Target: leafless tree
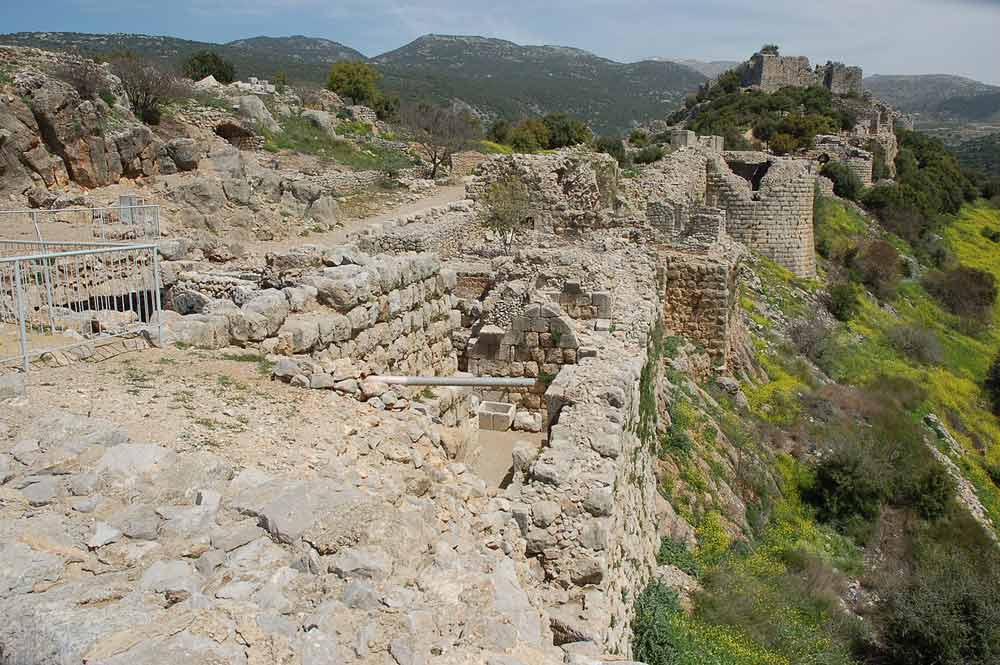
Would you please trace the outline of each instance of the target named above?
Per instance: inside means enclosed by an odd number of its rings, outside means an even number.
[[[436,178],[442,166],[449,163],[452,155],[467,146],[478,134],[477,122],[467,114],[456,112],[449,109],[424,103],[404,105],[399,114],[400,122],[410,136],[421,148],[421,152],[431,164],[431,178]]]
[[[80,95],[84,99],[93,99],[100,93],[109,89],[109,85],[107,72],[101,65],[89,60],[76,60],[68,57],[67,59],[53,66],[51,72],[56,78],[72,86]]]
[[[132,109],[136,116],[150,124],[158,124],[163,105],[179,96],[181,87],[173,74],[154,64],[131,54],[127,54],[111,59],[112,72],[119,77]]]

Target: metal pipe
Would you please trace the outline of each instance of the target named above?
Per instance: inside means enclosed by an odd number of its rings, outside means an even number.
[[[431,386],[478,387],[530,387],[536,385],[537,379],[529,378],[468,377],[446,376],[368,376],[368,380],[384,383],[388,385]]]

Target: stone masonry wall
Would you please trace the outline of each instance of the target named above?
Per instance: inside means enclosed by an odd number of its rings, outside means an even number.
[[[808,58],[800,56],[782,56],[769,54],[757,53],[749,61],[744,80],[744,85],[759,87],[762,91],[770,93],[778,90],[783,87],[807,87],[816,84],[816,75],[811,66]]]
[[[762,53],[756,53],[747,64],[744,73],[743,85],[755,87],[765,92],[772,93],[784,87],[807,87],[819,85],[825,87],[836,95],[863,94],[863,70],[859,67],[849,67],[842,63],[828,62],[813,69],[808,58],[801,56],[785,56]]]
[[[294,259],[284,258],[267,280],[277,288],[266,289],[240,306],[230,300],[209,300],[198,313],[184,316],[176,312],[164,312],[162,318],[168,342],[180,342],[201,348],[259,345],[263,351],[296,358],[294,367],[285,368],[286,379],[301,375],[310,387],[358,392],[357,377],[370,374],[453,374],[457,369],[456,355],[451,343],[452,332],[460,326],[460,314],[453,307],[454,272],[442,270],[437,256],[423,254],[400,257],[360,257],[360,263],[346,263],[342,254],[327,250],[322,252],[303,252]]]
[[[734,332],[738,323],[738,279],[739,267],[746,255],[745,248],[727,238],[704,252],[694,252],[669,246],[663,246],[659,254],[658,279],[663,301],[662,320],[665,329],[690,338],[703,346],[716,363],[725,364],[730,355]]]
[[[683,148],[643,169],[638,178],[623,179],[621,185],[623,197],[638,211],[644,211],[649,200],[661,200],[688,204],[704,201],[707,184],[707,167],[708,157],[703,149]]]
[[[480,229],[472,200],[466,200],[432,208],[422,212],[388,221],[365,231],[358,244],[363,251],[374,253],[400,254],[410,252],[434,252],[445,259],[457,253],[461,243],[476,235]]]
[[[726,210],[727,216],[727,231],[730,236],[787,268],[800,277],[813,277],[816,271],[813,234],[813,216],[816,176],[809,161],[777,158],[763,153],[743,152],[726,152],[709,160],[707,204]],[[742,170],[749,169],[764,175],[755,183],[733,172],[731,164]]]
[[[527,555],[534,558],[543,569],[548,586],[547,606],[556,643],[591,641],[608,652],[630,658],[631,623],[635,599],[651,577],[659,544],[656,529],[656,482],[653,470],[653,450],[639,434],[641,393],[652,386],[642,386],[641,379],[648,357],[645,340],[630,340],[623,336],[609,336],[599,355],[582,359],[579,364],[565,367],[545,394],[551,423],[548,444],[534,460],[515,460],[515,478],[507,493],[513,502],[512,511],[527,540]],[[650,327],[657,316],[654,302],[644,301],[641,317]]]
[[[822,163],[829,161],[838,162],[845,165],[849,170],[857,176],[864,186],[870,187],[873,183],[874,154],[853,145],[846,138],[836,135],[820,135],[815,138],[815,147],[806,154],[809,158],[816,159]]]
[[[480,200],[492,184],[507,178],[516,178],[527,186],[535,216],[533,221],[536,229],[578,228],[600,226],[606,217],[601,214],[611,208],[618,194],[619,170],[616,160],[608,155],[577,149],[567,148],[550,154],[538,155],[496,155],[479,165],[466,188],[469,199]]]
[[[504,392],[503,398],[531,410],[537,410],[543,407],[542,395],[564,366],[578,363],[579,345],[573,320],[563,314],[559,306],[553,303],[531,303],[525,309],[523,314],[514,319],[508,330],[495,326],[484,326],[475,337],[470,339],[466,351],[468,370],[473,375],[536,378],[536,384],[528,389],[515,389]]]

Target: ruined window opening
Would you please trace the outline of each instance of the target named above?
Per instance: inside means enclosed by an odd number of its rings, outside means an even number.
[[[748,181],[751,186],[752,191],[759,191],[761,182],[771,167],[773,162],[769,161],[753,164],[749,164],[737,161],[727,163],[733,172]]]

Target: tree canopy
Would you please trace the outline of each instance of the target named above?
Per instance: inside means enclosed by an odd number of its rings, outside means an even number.
[[[232,83],[235,79],[235,67],[212,50],[201,50],[188,57],[184,62],[182,68],[185,77],[195,81],[200,80],[210,75],[221,83],[226,84]]]
[[[327,89],[345,97],[349,97],[355,104],[372,105],[380,95],[376,84],[381,80],[382,74],[374,67],[364,62],[339,62],[332,65],[327,80]]]

